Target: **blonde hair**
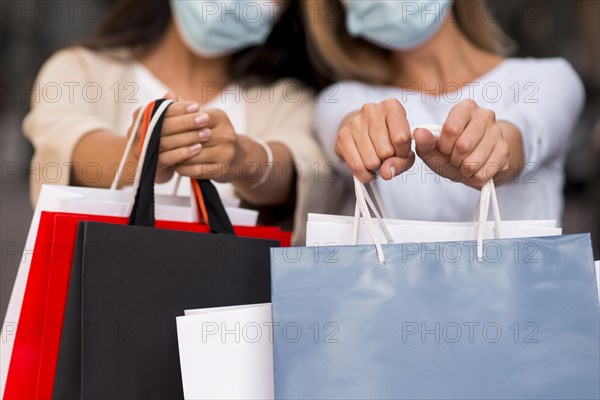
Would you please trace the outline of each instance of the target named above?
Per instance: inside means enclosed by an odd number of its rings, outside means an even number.
[[[363,39],[351,37],[346,28],[345,19],[345,9],[339,0],[304,0],[304,20],[308,35],[308,49],[309,55],[317,68],[328,77],[337,81],[344,80],[357,80],[372,84],[389,84],[392,80],[393,73],[390,61],[390,52],[375,45]],[[510,54],[514,49],[514,43],[496,22],[491,19],[488,7],[484,0],[455,0],[452,11],[458,27],[472,43],[483,50],[502,55]]]

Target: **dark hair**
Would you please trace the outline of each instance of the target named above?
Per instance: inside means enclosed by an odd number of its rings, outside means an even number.
[[[230,76],[235,81],[243,83],[260,83],[269,84],[281,78],[294,78],[319,91],[330,83],[313,68],[307,55],[305,33],[302,23],[302,12],[299,0],[286,0],[285,7],[266,42],[261,45],[245,49],[236,53],[231,64]],[[146,54],[154,48],[163,36],[171,21],[171,12],[168,0],[119,0],[114,6],[109,16],[94,35],[79,44],[91,50],[104,51],[125,48],[131,49],[134,58],[138,58]]]

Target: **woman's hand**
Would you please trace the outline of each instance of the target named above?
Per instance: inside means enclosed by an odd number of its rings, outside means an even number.
[[[175,169],[180,175],[192,177],[198,179],[210,179],[220,182],[232,182],[236,183],[251,182],[256,182],[265,170],[265,166],[259,161],[265,158],[264,151],[260,145],[245,137],[236,133],[228,117],[224,111],[217,109],[206,110],[207,118],[206,125],[208,137],[203,138],[202,150],[193,156],[181,160],[176,163]],[[249,167],[253,163],[256,167]]]
[[[368,103],[363,106],[360,111],[348,115],[341,124],[336,140],[335,147],[336,154],[347,164],[352,172],[361,182],[366,183],[374,179],[378,170],[383,179],[389,180],[410,168],[414,164],[415,156],[411,149],[411,132],[404,108],[397,99],[389,99],[379,103]]]
[[[429,168],[442,176],[478,189],[482,187],[489,179],[495,178],[504,171],[508,170],[511,163],[511,152],[515,161],[522,159],[523,155],[522,143],[518,129],[511,124],[497,122],[494,111],[481,108],[473,101],[465,100],[452,108],[442,128],[441,134],[438,140],[427,129],[417,129],[414,133],[417,153]],[[508,142],[505,135],[510,132],[512,138]]]
[[[167,110],[163,123],[159,151],[159,158],[156,177],[156,182],[160,183],[168,181],[174,175],[175,165],[199,154],[203,143],[209,139],[211,130],[206,127],[208,120],[208,115],[200,111],[200,106],[196,102],[183,101],[171,92],[164,97],[176,100]],[[139,149],[140,129],[137,130],[132,150],[134,159],[139,161]],[[141,110],[137,109],[134,114],[134,121]],[[132,135],[133,122],[127,134]]]

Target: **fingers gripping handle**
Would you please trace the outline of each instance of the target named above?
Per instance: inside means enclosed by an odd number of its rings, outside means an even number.
[[[142,136],[142,149],[136,176],[133,189],[135,198],[129,209],[130,225],[154,226],[155,222],[154,211],[154,182],[158,165],[160,137],[161,128],[168,107],[172,104],[173,100],[160,99],[151,104],[152,110],[147,110],[146,114],[151,117],[148,127]],[[194,195],[198,204],[203,210],[204,219],[213,233],[233,234],[234,230],[216,189],[209,180],[192,180],[195,186]]]
[[[385,256],[373,222],[371,218],[371,209],[377,219],[380,227],[386,236],[388,243],[393,243],[393,239],[383,219],[378,212],[365,187],[355,176],[354,179],[356,200],[355,213],[353,232],[353,243],[358,244],[359,221],[363,217],[371,239],[376,248],[379,265],[385,264]],[[483,238],[490,205],[491,204],[494,221],[495,238],[502,238],[502,231],[501,220],[497,196],[493,179],[491,179],[482,187],[479,201],[474,216],[474,221],[477,222],[476,227],[477,255],[478,261],[483,261]],[[415,129],[422,128],[429,130],[436,138],[440,138],[442,126],[431,124],[416,125]],[[379,193],[374,182],[371,182],[371,187],[378,206],[383,215],[383,207]]]
[[[492,210],[494,218],[494,226],[496,239],[502,237],[501,221],[499,207],[494,182],[491,178],[481,189],[480,199],[474,214],[474,219],[477,223],[476,231],[477,249],[477,255],[478,261],[483,261],[483,237],[488,215],[490,203],[491,201]],[[422,124],[416,126],[415,129],[422,128],[429,130],[435,137],[439,139],[442,130],[442,126],[433,124]]]

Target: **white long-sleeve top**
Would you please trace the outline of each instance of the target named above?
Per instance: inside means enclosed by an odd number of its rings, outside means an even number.
[[[563,208],[562,192],[564,177],[563,167],[571,132],[584,104],[584,90],[581,80],[565,59],[524,59],[510,58],[466,86],[446,85],[439,95],[425,92],[424,88],[375,86],[351,81],[334,84],[320,94],[315,117],[315,129],[322,144],[331,161],[336,162],[347,180],[351,181],[349,168],[335,156],[334,143],[341,121],[351,112],[358,110],[365,103],[382,101],[389,98],[396,98],[404,105],[411,128],[423,124],[443,124],[452,108],[462,100],[470,98],[480,106],[495,111],[497,120],[509,121],[520,129],[524,142],[526,166],[521,174],[497,189],[502,218],[508,220],[539,219],[555,219],[560,221]],[[391,181],[376,179],[389,218],[440,221],[470,221],[477,203],[479,191],[436,175],[417,157],[413,167]]]

